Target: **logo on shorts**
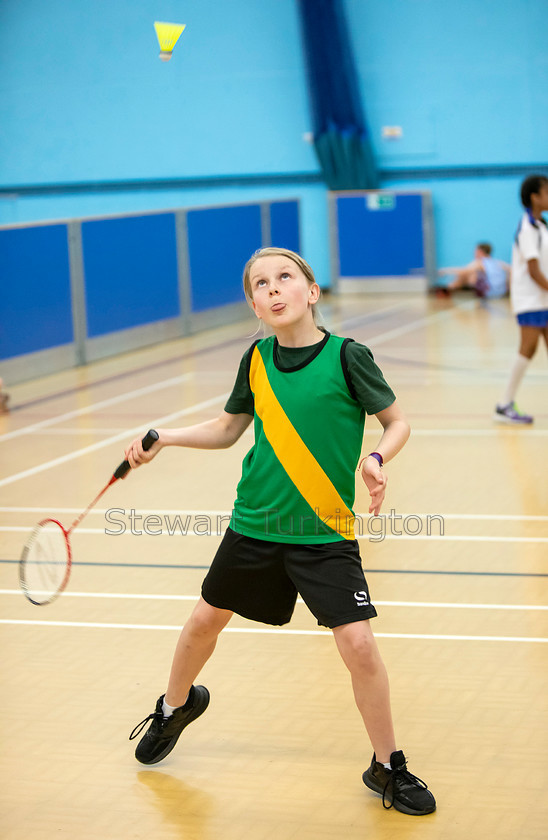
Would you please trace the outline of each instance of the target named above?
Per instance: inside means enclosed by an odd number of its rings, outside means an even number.
[[[354,593],[354,597],[356,600],[358,607],[363,606],[367,606],[370,604],[368,591],[363,590]]]

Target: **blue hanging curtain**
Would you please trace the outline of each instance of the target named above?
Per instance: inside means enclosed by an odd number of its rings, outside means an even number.
[[[325,181],[331,190],[373,189],[378,187],[378,177],[371,145],[361,104],[359,90],[343,6],[343,0],[297,0],[300,15],[313,120],[315,150],[323,172]]]

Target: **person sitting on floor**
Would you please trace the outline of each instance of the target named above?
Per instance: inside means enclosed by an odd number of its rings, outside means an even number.
[[[473,260],[465,266],[440,269],[437,273],[442,277],[454,275],[454,279],[447,284],[441,283],[438,288],[442,288],[449,294],[454,291],[462,289],[470,289],[475,291],[478,297],[487,298],[505,297],[508,293],[509,287],[510,265],[492,257],[492,247],[489,243],[483,242],[476,246]]]

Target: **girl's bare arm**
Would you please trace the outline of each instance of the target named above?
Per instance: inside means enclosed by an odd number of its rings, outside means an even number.
[[[403,448],[410,434],[410,427],[396,400],[393,404],[376,415],[383,427],[383,433],[374,451],[378,452],[382,457],[384,463],[388,462]],[[376,457],[366,456],[361,463],[361,475],[370,493],[371,501],[369,512],[378,516],[385,496],[387,479],[386,475],[382,470]]]
[[[230,447],[237,441],[254,418],[247,414],[230,414],[224,411],[217,418],[191,426],[175,429],[157,429],[159,439],[146,453],[142,447],[141,438],[136,438],[126,449],[125,456],[133,469],[143,464],[150,462],[164,446],[178,446],[202,449],[221,449]]]

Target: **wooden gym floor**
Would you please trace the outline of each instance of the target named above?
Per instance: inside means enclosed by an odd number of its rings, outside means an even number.
[[[128,736],[163,692],[179,628],[190,611],[230,510],[243,456],[251,444],[250,431],[232,449],[212,452],[172,450],[111,488],[73,536],[75,564],[68,592],[50,607],[34,608],[17,590],[17,558],[33,522],[49,513],[69,524],[102,487],[123,456],[124,443],[153,426],[191,424],[214,416],[222,407],[255,324],[253,320],[12,387],[12,412],[0,418],[0,482],[2,685],[1,829],[4,840],[125,840],[129,838],[203,840],[385,840],[539,839],[547,837],[547,740],[548,372],[546,348],[540,348],[519,394],[519,405],[536,416],[533,428],[503,428],[492,422],[492,409],[503,388],[516,347],[517,329],[505,300],[483,306],[465,295],[446,302],[417,295],[330,300],[323,305],[328,327],[370,345],[412,423],[413,437],[388,469],[389,487],[384,516],[369,533],[365,487],[358,488],[356,510],[363,515],[362,556],[379,617],[373,623],[390,675],[399,745],[409,757],[411,770],[426,780],[439,801],[436,814],[418,819],[387,810],[360,780],[372,754],[352,697],[350,682],[328,630],[320,630],[301,603],[289,627],[278,631],[234,617],[202,675],[213,696],[207,714],[186,731],[170,757],[150,770],[136,763]],[[374,447],[381,429],[373,417],[367,427],[364,449]],[[187,536],[166,534],[178,512]]]

